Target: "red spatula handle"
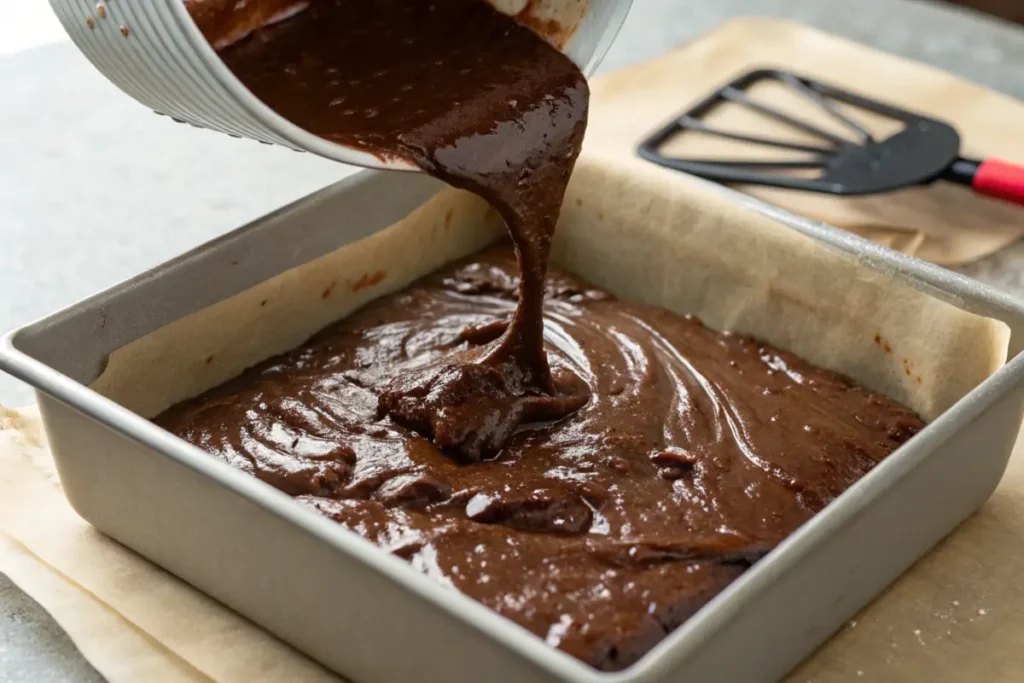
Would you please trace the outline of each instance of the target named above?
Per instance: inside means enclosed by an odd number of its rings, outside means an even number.
[[[1024,166],[1017,165],[997,159],[990,159],[981,163],[975,175],[972,185],[975,191],[980,194],[1024,205]]]

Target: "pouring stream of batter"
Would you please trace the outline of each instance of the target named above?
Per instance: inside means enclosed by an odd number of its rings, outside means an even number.
[[[473,460],[498,450],[521,423],[562,418],[589,400],[579,378],[566,374],[552,377],[543,346],[543,299],[549,249],[568,180],[579,153],[586,124],[590,91],[577,65],[537,35],[481,0],[451,0],[411,3],[405,0],[320,0],[288,20],[266,27],[220,51],[225,63],[252,92],[287,119],[324,138],[386,157],[401,157],[454,186],[475,192],[493,205],[505,220],[515,247],[521,276],[518,307],[500,338],[481,348],[448,357],[395,379],[380,395],[381,412],[430,436],[441,447]],[[215,45],[224,44],[236,29],[223,21],[206,24],[207,38]]]

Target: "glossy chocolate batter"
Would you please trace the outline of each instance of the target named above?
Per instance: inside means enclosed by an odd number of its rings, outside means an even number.
[[[519,286],[516,264],[508,247],[498,247],[432,275],[404,291],[375,302],[325,330],[302,347],[257,366],[231,382],[160,416],[157,423],[223,460],[275,486],[409,562],[436,581],[453,586],[580,659],[602,669],[619,669],[632,663],[747,568],[924,426],[911,412],[836,375],[746,337],[715,332],[698,322],[650,306],[621,301],[558,271],[549,273],[544,304],[546,351],[555,380],[586,400],[585,405],[561,420],[520,425],[496,457],[471,463],[451,456],[377,408],[397,377],[488,349],[515,315]]]
[[[254,94],[290,121],[321,137],[387,157],[401,157],[455,186],[480,194],[499,211],[509,227],[522,275],[519,305],[507,331],[492,343],[443,358],[396,378],[379,396],[381,408],[397,420],[431,436],[437,444],[474,460],[499,449],[520,423],[559,419],[581,406],[587,399],[551,376],[543,350],[542,298],[549,247],[570,173],[579,154],[586,123],[589,94],[584,77],[572,61],[527,28],[480,0],[439,0],[431,3],[402,0],[319,0],[289,19],[260,30],[219,52],[227,65]],[[207,38],[218,45],[219,23],[206,23]]]
[[[509,227],[519,264],[504,246],[430,276],[405,292],[379,300],[295,350],[159,417],[156,422],[227,462],[264,480],[546,639],[550,643],[601,669],[626,667],[923,425],[911,412],[788,354],[649,306],[622,302],[559,272],[545,280],[550,239],[585,127],[589,91],[578,68],[540,38],[480,0],[247,0],[190,0],[197,22],[241,81],[280,114],[315,134],[386,157],[402,157],[451,184],[480,194],[499,210]]]

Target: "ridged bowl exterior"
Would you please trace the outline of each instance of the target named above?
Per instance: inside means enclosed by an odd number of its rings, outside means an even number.
[[[182,122],[235,136],[309,152],[346,163],[373,168],[415,170],[403,160],[389,160],[329,142],[298,127],[276,114],[245,88],[219,58],[191,18],[182,0],[146,0],[142,2],[106,2],[105,17],[100,17],[95,0],[50,0],[51,6],[74,43],[102,74],[128,95],[154,111]],[[594,71],[622,25],[632,0],[589,0],[587,12],[565,50],[588,74]]]

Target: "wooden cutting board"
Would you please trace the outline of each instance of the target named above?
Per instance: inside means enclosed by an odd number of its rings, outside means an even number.
[[[593,100],[586,152],[611,157],[618,163],[647,163],[636,157],[635,148],[644,137],[738,75],[762,66],[785,69],[952,123],[963,134],[963,154],[981,158],[993,156],[1024,163],[1024,102],[964,81],[935,68],[897,57],[796,24],[773,20],[747,19],[734,21],[661,58],[600,77],[592,83]],[[740,187],[743,191],[800,214],[836,225],[907,253],[944,265],[959,265],[983,258],[1024,235],[1024,208],[974,195],[970,189],[941,181],[933,185],[871,197],[843,198],[788,190]],[[754,96],[841,134],[844,130],[808,102],[767,84],[751,91]],[[723,110],[716,124],[798,141],[809,141],[787,127],[736,107]],[[709,157],[738,155],[735,142],[689,133],[666,150]],[[891,123],[872,117],[861,117],[860,122],[876,133],[892,132]]]

